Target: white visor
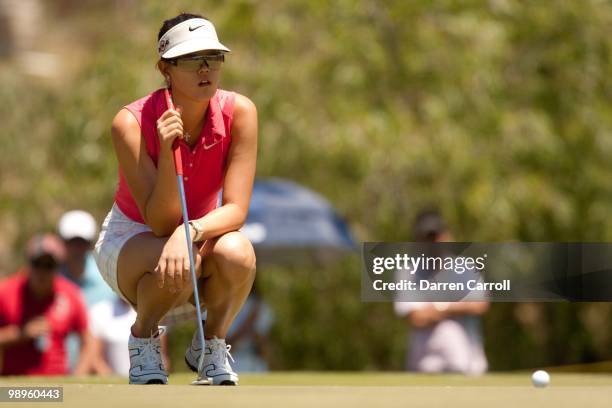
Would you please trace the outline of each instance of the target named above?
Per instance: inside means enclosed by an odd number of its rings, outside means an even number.
[[[216,50],[224,52],[230,52],[230,49],[219,42],[216,31],[212,23],[206,19],[198,18],[194,18],[185,21],[176,25],[166,32],[158,42],[158,53],[161,58],[168,59],[200,51],[209,50]]]

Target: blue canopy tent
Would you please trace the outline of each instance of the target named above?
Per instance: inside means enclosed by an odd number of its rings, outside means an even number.
[[[318,194],[291,181],[273,178],[255,181],[247,220],[242,230],[254,245],[258,259],[258,264],[271,264],[280,265],[293,264],[310,261],[327,262],[354,251],[358,248],[347,225],[336,213],[330,203]]]

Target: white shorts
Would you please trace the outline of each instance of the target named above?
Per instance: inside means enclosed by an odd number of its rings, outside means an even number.
[[[151,229],[148,225],[136,222],[132,220],[122,213],[115,203],[103,222],[99,237],[95,245],[94,252],[94,257],[100,272],[103,278],[112,289],[123,299],[131,304],[130,302],[119,289],[117,277],[117,264],[119,255],[123,246],[129,239],[138,234],[151,231]]]

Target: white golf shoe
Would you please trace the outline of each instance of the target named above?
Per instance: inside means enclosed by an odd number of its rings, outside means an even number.
[[[198,364],[202,349],[200,344],[198,331],[193,334],[191,345],[187,350],[185,356],[185,361],[191,370],[198,373],[198,378],[207,378],[211,379],[213,385],[238,385],[238,376],[232,369],[228,360],[234,361],[230,353],[231,346],[226,344],[224,339],[215,338],[206,340],[206,345],[204,353],[204,359],[198,371]]]
[[[148,338],[137,338],[130,334],[128,345],[130,359],[129,384],[167,384],[168,378],[163,366],[160,349],[160,338],[163,333],[163,329],[159,329],[157,333]]]

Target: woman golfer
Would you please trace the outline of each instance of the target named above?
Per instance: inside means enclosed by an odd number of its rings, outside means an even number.
[[[135,307],[137,315],[129,340],[130,372],[129,381],[134,384],[167,383],[167,376],[160,357],[159,322],[170,309],[193,299],[186,234],[182,222],[181,204],[173,157],[173,144],[178,138],[184,171],[184,181],[191,234],[203,302],[208,314],[205,326],[206,342],[199,378],[212,378],[215,385],[236,385],[239,379],[228,362],[229,348],[224,339],[230,325],[249,293],[255,276],[255,255],[249,240],[238,230],[246,219],[256,166],[257,116],[255,105],[244,96],[218,88],[224,57],[230,50],[219,42],[213,23],[199,15],[182,14],[164,22],[158,34],[158,67],[170,91],[176,110],[167,106],[163,88],[127,105],[117,113],[112,123],[112,138],[119,165],[119,179],[113,207],[104,221],[95,249],[96,260],[103,277],[115,291]],[[184,359],[192,370],[197,371],[202,346],[196,331]],[[218,207],[218,193],[222,189],[222,202]]]

